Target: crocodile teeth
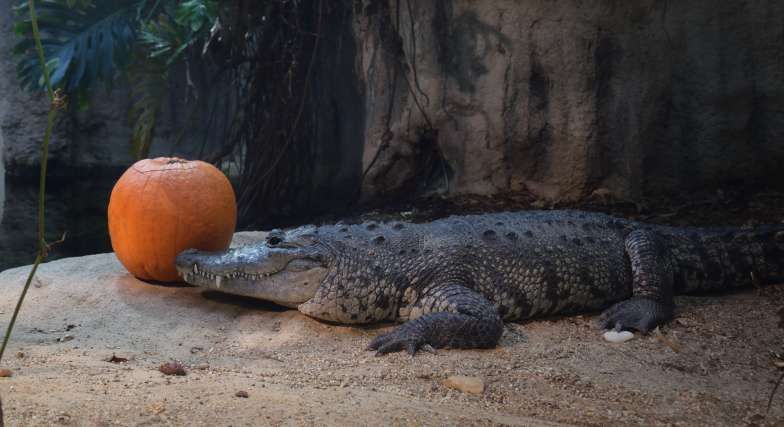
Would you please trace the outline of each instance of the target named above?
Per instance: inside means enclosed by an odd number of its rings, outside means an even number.
[[[223,278],[222,276],[217,276],[215,281],[216,285],[216,288],[220,288],[221,287],[221,283]]]
[[[198,274],[199,270],[198,272],[198,267],[195,263],[193,267],[193,272],[197,274]]]

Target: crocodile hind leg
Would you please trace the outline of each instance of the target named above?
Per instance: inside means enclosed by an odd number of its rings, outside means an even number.
[[[672,319],[674,306],[673,295],[673,287],[674,273],[670,254],[655,233],[645,230],[635,230],[627,236],[625,241],[626,251],[631,264],[633,282],[632,286],[633,296],[614,305],[602,313],[599,319],[599,326],[604,329],[627,330],[637,330],[644,333]]]
[[[376,350],[378,355],[405,350],[412,354],[428,345],[437,348],[491,348],[496,345],[503,331],[503,323],[495,307],[480,294],[464,286],[452,284],[431,287],[424,290],[412,307],[412,313],[419,316],[399,326],[389,333],[378,336],[368,346],[368,350]]]

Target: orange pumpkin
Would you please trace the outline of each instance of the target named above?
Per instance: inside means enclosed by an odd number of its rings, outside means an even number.
[[[236,201],[232,187],[223,173],[210,164],[200,161],[189,161],[177,158],[156,158],[138,161],[123,174],[112,190],[108,208],[108,225],[112,246],[118,258],[129,272],[140,279],[162,281],[178,281],[179,277],[174,264],[176,255],[186,249],[193,248],[206,251],[220,251],[228,248],[236,225]]]

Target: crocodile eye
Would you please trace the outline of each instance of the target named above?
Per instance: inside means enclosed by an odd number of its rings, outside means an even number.
[[[279,237],[275,236],[271,237],[267,240],[268,245],[273,246],[280,244],[282,241],[283,240]]]

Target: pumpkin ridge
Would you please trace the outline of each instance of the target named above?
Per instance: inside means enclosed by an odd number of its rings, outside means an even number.
[[[148,191],[144,191],[142,195],[143,199],[148,199],[151,193],[157,197],[158,193],[160,190],[160,184],[156,181],[160,181],[161,174],[156,173],[150,177],[151,184],[152,188]],[[160,248],[161,248],[160,236],[156,233],[151,233],[150,235],[153,240],[153,244],[151,250],[154,255],[153,259],[157,260],[161,258]],[[158,270],[156,262],[149,265],[145,263],[145,268],[148,269],[148,273],[150,277],[155,277]],[[149,212],[146,208],[148,207],[146,201],[142,205],[145,209],[145,215]],[[149,269],[154,272],[149,273]],[[147,221],[153,221],[151,218]]]

